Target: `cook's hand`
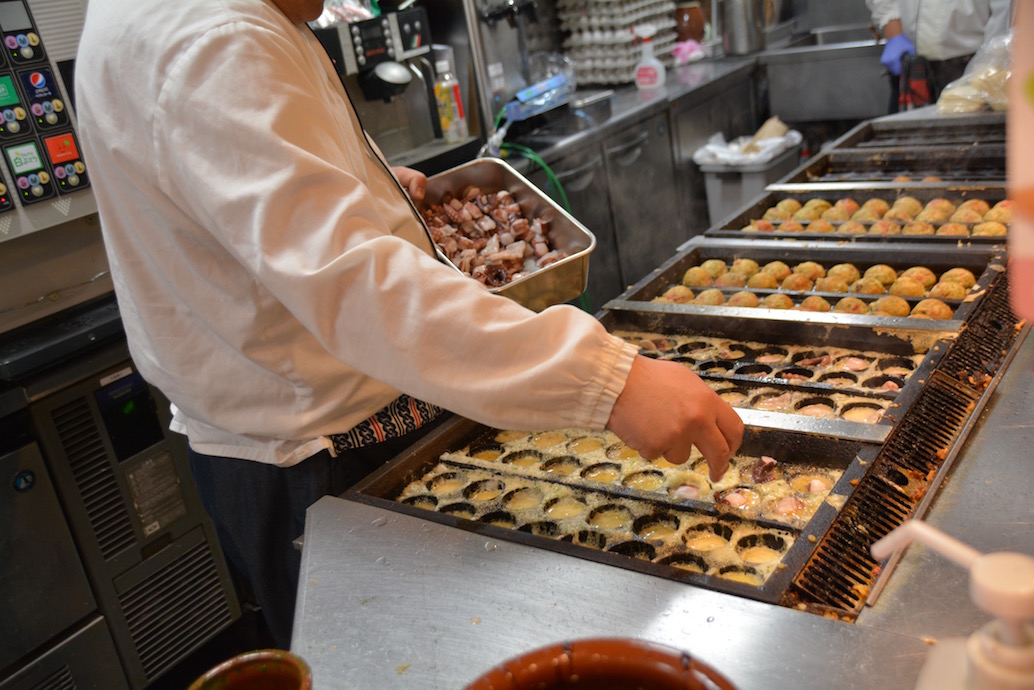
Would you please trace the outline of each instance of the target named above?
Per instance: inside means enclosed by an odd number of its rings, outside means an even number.
[[[422,201],[425,195],[426,190],[427,178],[424,174],[416,170],[405,167],[399,166],[392,169],[397,178],[412,200],[416,202]]]
[[[912,43],[906,35],[902,34],[897,34],[887,40],[880,59],[881,63],[888,71],[892,76],[900,76],[902,69],[902,60],[905,55],[915,55],[915,49]]]
[[[663,455],[668,462],[682,464],[689,458],[692,446],[696,445],[706,460],[712,481],[718,481],[729,467],[729,461],[741,444],[744,426],[738,414],[695,374],[682,364],[639,356],[634,359],[628,379],[611,412],[608,428],[646,459],[654,459]]]

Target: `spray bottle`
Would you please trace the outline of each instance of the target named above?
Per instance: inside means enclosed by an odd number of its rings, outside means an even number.
[[[640,62],[635,66],[634,80],[638,89],[643,90],[660,88],[664,86],[666,74],[664,64],[654,56],[652,38],[658,29],[650,23],[632,26],[632,33],[639,38],[642,46],[642,56]]]

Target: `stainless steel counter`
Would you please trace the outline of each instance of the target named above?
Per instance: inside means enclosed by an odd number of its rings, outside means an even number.
[[[723,672],[739,689],[912,688],[934,640],[969,634],[989,619],[969,602],[967,576],[959,567],[919,546],[910,548],[878,599],[853,625],[508,542],[336,498],[325,498],[309,509],[292,649],[311,663],[317,688],[460,688],[499,662],[548,643],[600,635],[636,637],[684,649]],[[926,517],[928,522],[983,551],[1008,550],[1034,554],[1031,497],[1034,493],[1034,472],[1028,467],[1034,429],[1034,338],[1028,338],[1020,347]]]

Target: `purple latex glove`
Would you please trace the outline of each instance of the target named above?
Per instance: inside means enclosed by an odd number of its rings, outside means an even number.
[[[901,72],[902,59],[904,55],[915,55],[915,50],[914,46],[907,36],[903,34],[899,34],[887,40],[880,59],[881,64],[894,76],[899,76]]]

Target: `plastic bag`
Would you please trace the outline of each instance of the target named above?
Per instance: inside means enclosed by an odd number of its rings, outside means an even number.
[[[800,132],[790,129],[776,117],[768,119],[753,136],[743,136],[726,143],[722,132],[712,135],[704,146],[697,149],[693,156],[694,162],[698,165],[731,165],[735,166],[757,164],[769,162],[787,150],[799,146],[802,140]]]
[[[939,113],[964,113],[980,111],[989,108],[996,111],[1005,111],[1008,105],[1007,86],[1010,73],[1010,48],[1013,33],[1010,31],[991,39],[979,49],[967,65],[962,77],[948,84],[942,91],[937,104]]]

